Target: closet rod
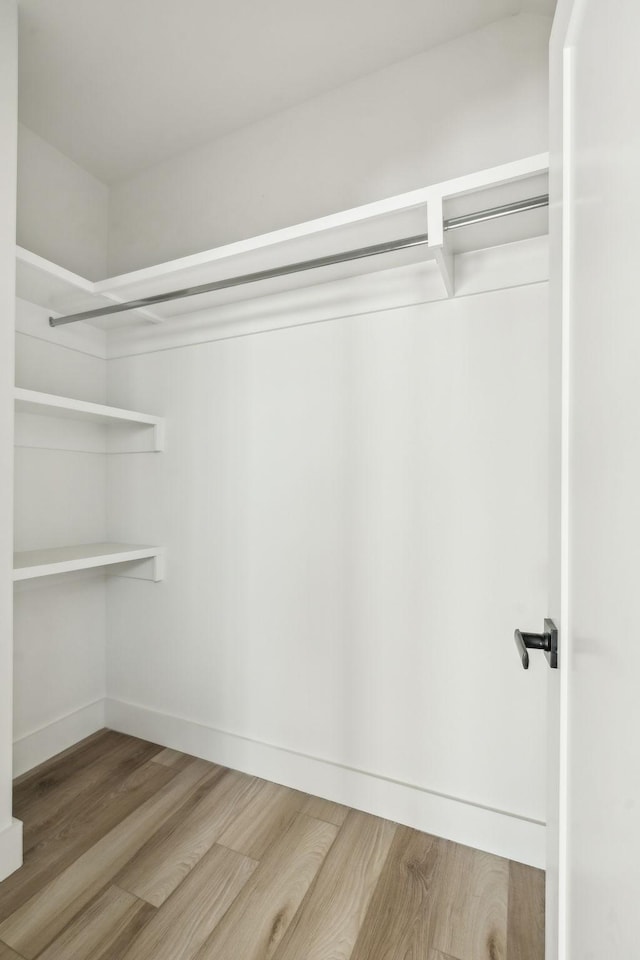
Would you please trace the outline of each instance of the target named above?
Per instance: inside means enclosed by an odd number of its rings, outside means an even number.
[[[114,304],[66,316],[49,318],[49,324],[53,327],[146,307],[161,303],[296,273],[428,244],[428,234],[424,233],[406,238],[386,242],[255,272],[121,303]],[[471,214],[462,215],[445,220],[443,226],[445,231],[500,218],[508,215],[537,209],[548,205],[548,195],[541,195],[529,199],[508,203]]]

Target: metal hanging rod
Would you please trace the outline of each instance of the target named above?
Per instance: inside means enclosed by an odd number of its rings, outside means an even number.
[[[336,264],[353,261],[428,244],[428,233],[423,233],[409,237],[324,256],[182,289],[106,306],[65,316],[49,318],[49,324],[53,327],[151,306],[156,304],[190,297],[291,274],[298,273]],[[524,200],[508,203],[471,214],[462,215],[445,220],[443,226],[446,231],[548,206],[549,198],[546,194]]]

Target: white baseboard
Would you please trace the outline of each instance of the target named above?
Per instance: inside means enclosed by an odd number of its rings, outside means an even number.
[[[105,725],[109,728],[144,739],[244,772],[377,815],[456,842],[537,867],[545,867],[545,827],[542,823],[484,807],[377,775],[226,732],[185,719],[161,713],[123,701],[106,699]]]
[[[17,777],[99,730],[105,727],[105,700],[100,699],[81,708],[15,740],[13,747],[13,777]]]
[[[22,841],[23,835],[22,822],[13,818],[11,822],[4,830],[0,830],[0,882],[21,867],[23,862],[23,846]]]

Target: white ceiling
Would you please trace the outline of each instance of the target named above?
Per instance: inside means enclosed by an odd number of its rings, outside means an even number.
[[[125,178],[162,160],[212,140],[228,132],[504,17],[523,11],[551,14],[554,0],[312,0],[20,0],[20,118],[23,123],[105,183]]]

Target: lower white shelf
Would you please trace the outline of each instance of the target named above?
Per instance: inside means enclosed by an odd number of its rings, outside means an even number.
[[[139,564],[141,572],[133,571],[122,575],[158,581],[164,578],[163,566],[164,552],[162,547],[116,543],[96,543],[14,553],[13,581],[18,581],[58,574],[135,561],[152,561],[150,565],[151,570],[145,574],[145,569],[149,564]]]

